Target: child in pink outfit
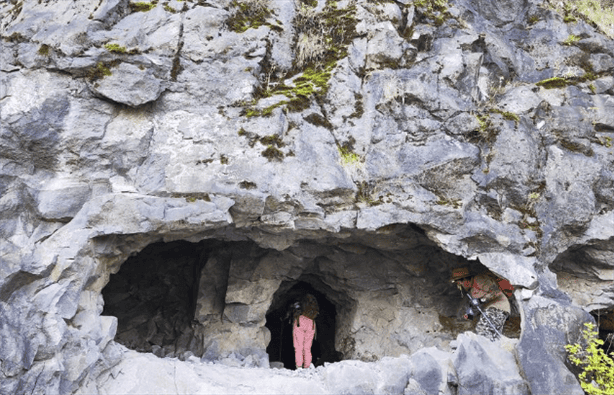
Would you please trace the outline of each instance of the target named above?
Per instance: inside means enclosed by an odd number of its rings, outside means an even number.
[[[295,352],[295,359],[297,368],[301,367],[306,368],[310,366],[312,359],[311,348],[315,332],[315,321],[303,315],[301,315],[293,322],[293,336]]]
[[[319,307],[316,298],[310,294],[305,294],[300,303],[296,303],[292,321],[293,329],[293,340],[295,351],[295,360],[297,368],[309,368],[312,360],[311,348],[316,330],[315,319],[319,313]]]

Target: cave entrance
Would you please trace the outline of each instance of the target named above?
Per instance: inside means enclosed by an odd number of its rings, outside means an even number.
[[[608,308],[610,309],[603,310],[599,309],[591,313],[597,323],[597,327],[599,338],[604,341],[604,344],[601,346],[606,354],[610,355],[610,352],[614,351],[614,308]]]
[[[340,353],[335,350],[335,338],[337,314],[337,309],[334,303],[330,301],[325,294],[315,289],[309,282],[303,281],[283,282],[273,297],[273,301],[266,316],[266,326],[271,334],[271,340],[266,350],[271,362],[281,362],[286,369],[295,369],[295,358],[293,344],[291,317],[284,319],[288,313],[290,304],[299,299],[304,295],[309,293],[316,297],[319,307],[319,316],[315,319],[317,332],[312,345],[312,359],[314,366],[320,366],[327,362],[337,362],[341,360]]]
[[[217,243],[210,241],[191,243],[183,240],[165,243],[161,242],[150,244],[139,253],[128,258],[117,273],[111,275],[108,283],[102,291],[105,304],[102,314],[114,316],[119,320],[115,340],[129,348],[141,352],[151,352],[159,356],[179,356],[188,349],[198,356],[202,346],[195,337],[191,325],[196,305],[200,272],[211,249]]]

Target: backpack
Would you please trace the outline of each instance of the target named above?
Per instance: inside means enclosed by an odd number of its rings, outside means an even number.
[[[494,280],[498,285],[500,289],[506,296],[506,297],[510,298],[513,296],[514,288],[508,280],[497,276],[494,276]]]
[[[316,299],[312,294],[307,294],[303,300],[302,307],[301,315],[303,315],[313,320],[316,318],[319,313],[319,307]]]
[[[291,307],[293,311],[292,312],[293,321],[298,319],[300,315],[306,316],[308,318],[315,320],[315,319],[319,313],[319,307],[316,299],[312,294],[308,294],[303,297],[301,301],[297,301],[293,303]]]

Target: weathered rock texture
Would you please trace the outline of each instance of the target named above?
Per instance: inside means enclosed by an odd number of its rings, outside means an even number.
[[[100,379],[126,356],[120,344],[161,356],[201,357],[205,360],[241,360],[252,366],[268,366],[267,346],[272,338],[266,318],[282,310],[292,286],[308,283],[335,307],[334,348],[338,358],[371,361],[435,346],[445,349],[464,327],[455,320],[462,301],[447,281],[449,268],[467,264],[476,270],[489,269],[515,284],[521,335],[506,361],[519,365],[496,376],[484,373],[499,361],[490,356],[476,364],[471,354],[493,352],[480,342],[463,341],[444,370],[431,354],[438,381],[427,370],[406,376],[391,392],[472,393],[505,387],[504,393],[582,393],[566,364],[563,345],[575,340],[590,311],[614,308],[614,78],[614,43],[585,21],[568,23],[539,0],[455,0],[445,9],[430,1],[319,1],[311,12],[302,1],[270,0],[264,13],[241,17],[241,7],[228,0],[159,2],[147,12],[129,0],[3,2],[0,6],[0,121],[0,377],[2,394],[98,392]],[[338,374],[357,375],[354,365],[340,365]],[[484,382],[481,388],[471,386],[477,377]]]

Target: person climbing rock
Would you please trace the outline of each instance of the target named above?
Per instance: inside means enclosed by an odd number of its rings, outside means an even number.
[[[312,359],[311,348],[316,331],[315,319],[319,312],[318,304],[316,298],[310,294],[306,294],[299,303],[299,305],[293,311],[293,317],[292,321],[293,331],[293,343],[295,351],[295,356],[296,368],[310,368]]]
[[[462,267],[452,269],[451,282],[456,284],[463,294],[468,293],[477,309],[482,312],[475,329],[476,333],[494,341],[500,337],[504,325],[511,312],[510,302],[500,286],[495,275],[489,272],[479,274],[471,276],[468,267]],[[469,314],[465,314],[465,319],[472,319]]]

